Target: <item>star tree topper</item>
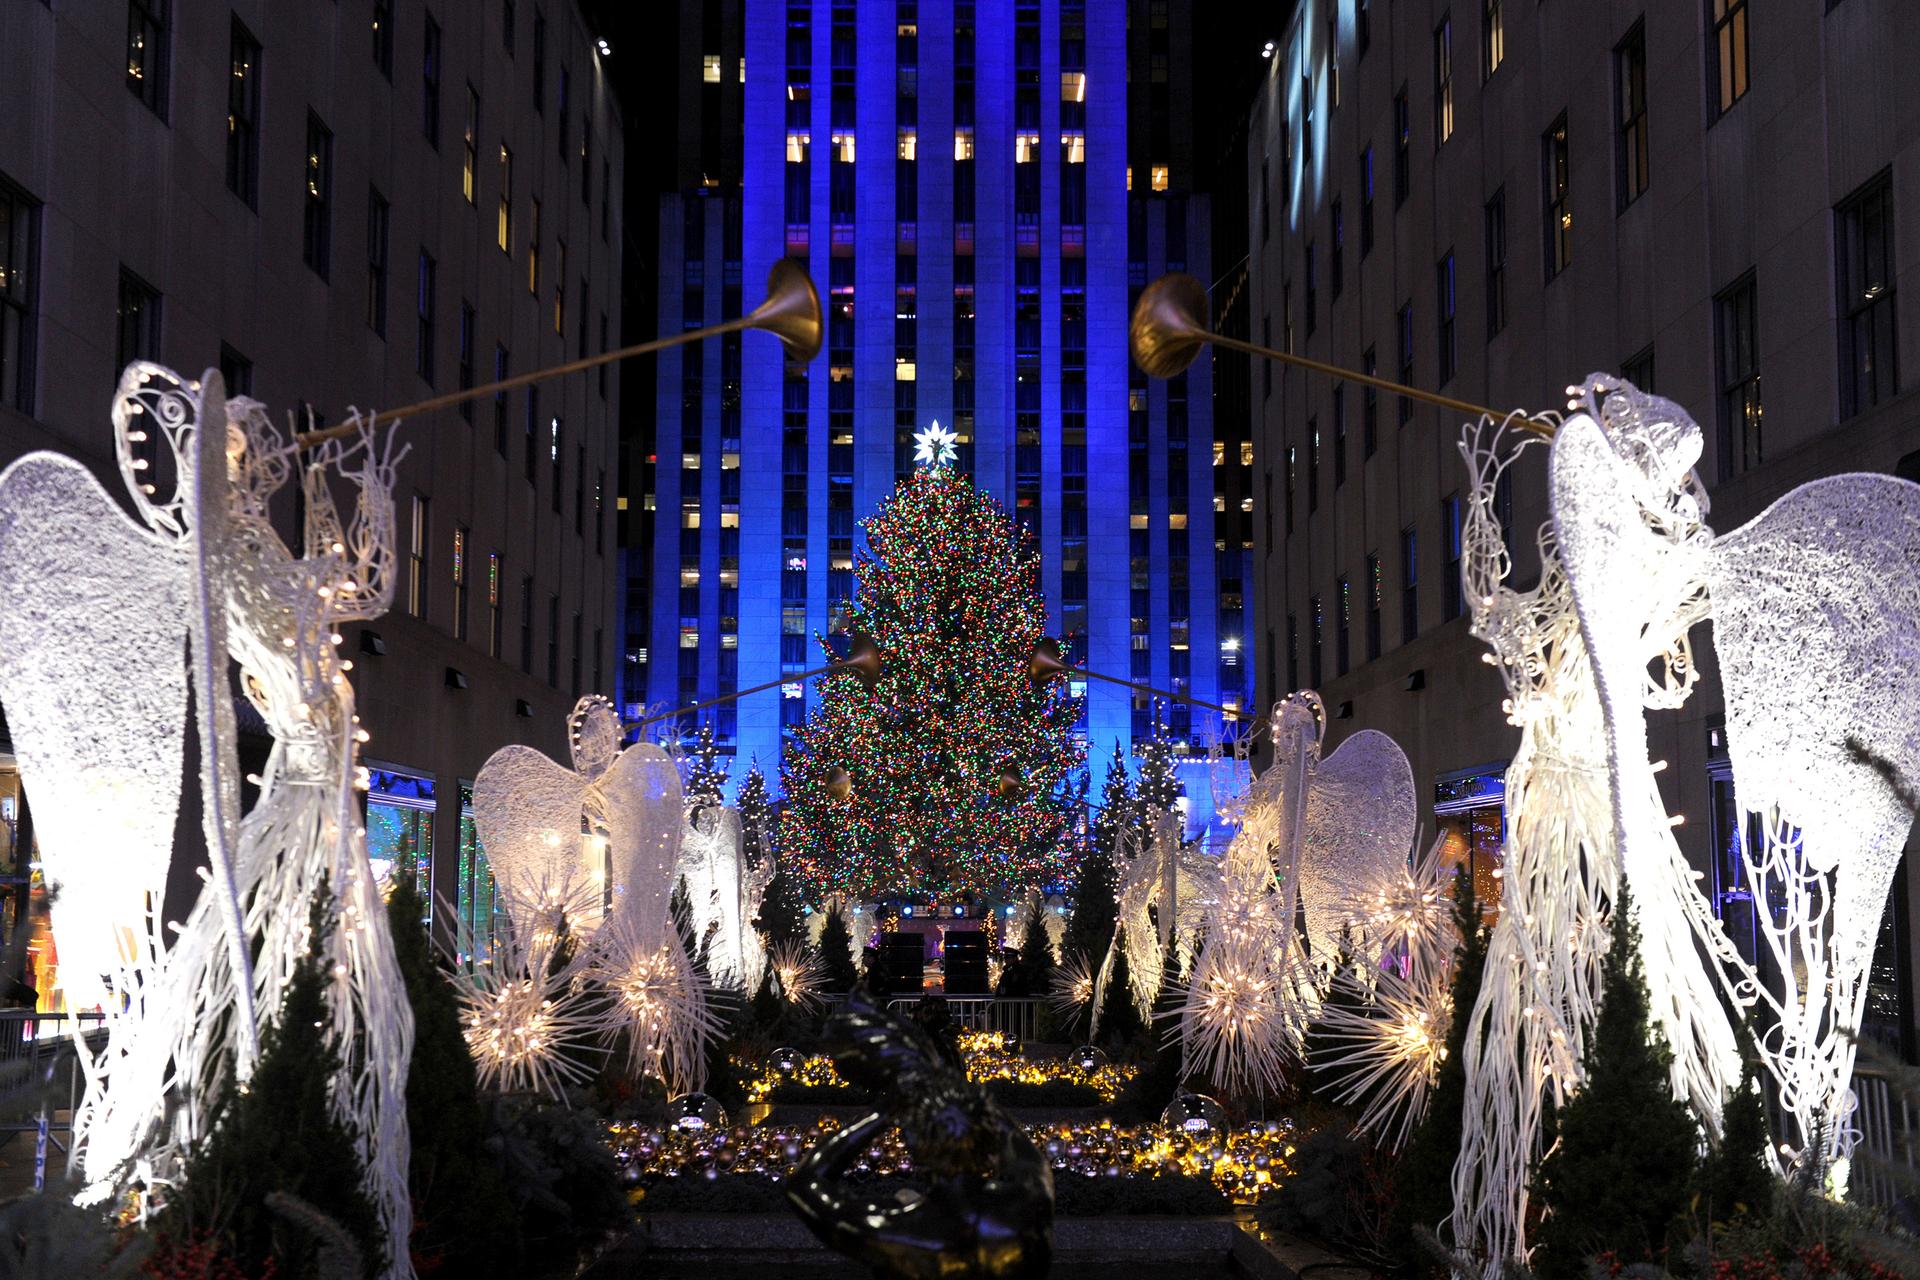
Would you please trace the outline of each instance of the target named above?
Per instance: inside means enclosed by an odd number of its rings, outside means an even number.
[[[957,456],[956,442],[957,434],[944,428],[935,420],[925,429],[915,434],[914,439],[916,445],[915,462],[936,469],[952,464]]]

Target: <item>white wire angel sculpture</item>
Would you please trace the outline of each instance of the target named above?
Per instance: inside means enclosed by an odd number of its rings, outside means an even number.
[[[776,870],[772,857],[763,858],[759,866],[750,866],[746,855],[742,816],[737,808],[705,805],[690,813],[680,852],[677,872],[685,883],[693,938],[706,946],[711,977],[716,984],[750,993],[758,987],[766,962],[765,946],[753,923]]]
[[[217,373],[192,383],[157,365],[137,363],[123,373],[113,412],[121,470],[145,527],[132,524],[76,464],[44,453],[23,459],[0,478],[0,581],[32,603],[23,633],[0,633],[0,679],[30,782],[44,795],[43,837],[52,866],[74,868],[66,920],[55,919],[56,942],[87,958],[79,992],[105,998],[117,1024],[102,1057],[84,1057],[89,1083],[75,1125],[90,1199],[113,1193],[129,1175],[164,1188],[185,1145],[204,1135],[219,1091],[251,1073],[261,1020],[274,1016],[295,964],[308,950],[308,905],[322,888],[334,896],[338,925],[327,943],[333,1032],[344,1060],[333,1102],[356,1133],[388,1242],[382,1275],[409,1276],[405,1083],[413,1026],[367,854],[358,800],[360,730],[337,625],[380,616],[390,602],[394,546],[391,488],[399,455],[365,417],[360,432],[310,450],[299,472],[307,514],[299,556],[271,528],[267,502],[293,472],[299,445],[278,433],[256,401],[226,400]],[[169,947],[158,920],[177,798],[185,691],[195,690],[209,856],[208,885]],[[241,817],[227,659],[239,663],[241,689],[274,736],[255,807]],[[352,521],[341,521],[331,493],[336,472],[358,490]],[[177,485],[168,500],[156,502],[150,457],[170,462]],[[191,682],[177,670],[182,639],[193,656]],[[115,955],[96,942],[103,930],[127,940]],[[87,793],[103,785],[114,789],[113,811]]]

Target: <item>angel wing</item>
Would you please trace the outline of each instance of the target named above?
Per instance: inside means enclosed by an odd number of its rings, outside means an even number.
[[[583,830],[586,784],[580,776],[531,747],[515,744],[496,750],[476,775],[473,787],[473,805],[477,832],[501,891],[500,900],[510,916],[519,905],[535,902],[553,892],[567,893],[580,884],[585,872]]]
[[[0,646],[0,689],[23,774],[32,790],[39,844],[49,887],[55,892],[54,923],[61,964],[60,980],[71,1007],[90,1007],[107,999],[103,978],[137,959],[134,947],[163,898],[180,798],[188,681],[181,650],[187,636],[192,574],[188,549],[173,531],[144,527],[131,520],[83,466],[63,456],[35,452],[0,473]]]
[[[1846,857],[1835,906],[1841,920],[1857,920],[1870,937],[1877,928],[1911,820],[1886,772],[1914,787],[1920,780],[1920,486],[1891,476],[1862,474],[1820,479],[1789,492],[1750,523],[1715,540],[1708,561],[1708,583],[1727,718],[1728,747],[1741,805],[1752,813],[1777,807],[1783,820],[1802,831],[1801,853],[1815,870],[1830,871]]]
[[[1332,958],[1341,946],[1340,932],[1364,890],[1397,867],[1403,867],[1413,844],[1417,819],[1412,771],[1405,753],[1392,738],[1375,730],[1357,731],[1320,763],[1313,775],[1305,809],[1299,894],[1310,948],[1317,960]]]
[[[684,823],[684,797],[679,771],[665,751],[652,743],[636,743],[620,753],[595,785],[605,813],[611,848],[615,914],[636,914],[636,918],[667,927],[669,901],[678,866]]]

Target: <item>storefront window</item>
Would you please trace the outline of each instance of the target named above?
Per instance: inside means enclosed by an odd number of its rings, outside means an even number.
[[[0,937],[12,938],[22,908],[29,910],[32,928],[25,947],[19,986],[8,980],[0,991],[0,1007],[32,1008],[44,1013],[68,1011],[59,981],[58,959],[49,919],[45,888],[28,846],[32,840],[17,764],[12,754],[0,750],[0,930]]]
[[[478,836],[473,810],[472,786],[463,783],[460,790],[461,808],[459,842],[457,945],[462,963],[472,966],[490,963],[500,923],[500,912],[494,881]]]
[[[371,768],[367,815],[367,843],[369,859],[376,881],[383,889],[394,875],[409,875],[422,899],[422,927],[430,924],[435,789],[433,779],[396,769]]]
[[[1449,870],[1465,865],[1472,879],[1475,896],[1489,925],[1497,917],[1502,894],[1500,875],[1503,861],[1504,831],[1504,763],[1445,775],[1435,786],[1435,814],[1440,835],[1445,841],[1441,857]]]

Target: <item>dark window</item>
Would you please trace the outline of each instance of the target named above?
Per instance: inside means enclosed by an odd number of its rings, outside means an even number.
[[[1410,165],[1411,119],[1407,91],[1404,84],[1394,100],[1394,112],[1396,145],[1395,158],[1395,198],[1396,208],[1403,204],[1410,192]]]
[[[1507,235],[1504,201],[1504,188],[1498,189],[1484,207],[1486,270],[1486,299],[1487,335],[1489,339],[1501,332],[1506,325],[1507,311],[1506,287]]]
[[[1336,676],[1348,675],[1350,665],[1351,584],[1348,577],[1342,576],[1336,580],[1336,635],[1335,660]]]
[[[384,337],[387,331],[390,205],[378,189],[370,189],[368,200],[367,245],[367,296],[366,317],[369,329]]]
[[[413,496],[409,554],[408,609],[413,616],[425,618],[427,614],[429,595],[430,499],[417,493]]]
[[[1443,145],[1451,138],[1454,128],[1453,72],[1451,19],[1449,15],[1443,17],[1434,34],[1434,60],[1435,92],[1434,107],[1436,148]]]
[[[390,80],[392,68],[394,42],[393,35],[393,9],[392,0],[374,0],[371,34],[372,38],[372,56],[377,69]]]
[[[1750,271],[1715,299],[1719,394],[1720,478],[1726,479],[1760,465],[1763,460],[1762,417],[1757,328],[1757,289],[1754,273]]]
[[[471,550],[470,531],[464,526],[457,525],[454,530],[452,557],[454,630],[455,638],[463,641],[468,638],[468,560]]]
[[[431,15],[427,15],[425,21],[422,64],[421,119],[423,133],[430,146],[437,150],[439,145],[442,42],[440,26]]]
[[[1345,483],[1347,476],[1346,456],[1345,388],[1343,383],[1336,383],[1331,392],[1331,418],[1333,426],[1333,456],[1334,484],[1336,489]]]
[[[307,119],[304,183],[303,261],[323,279],[328,277],[330,268],[332,152],[333,136],[317,115],[310,110]]]
[[[1308,449],[1306,483],[1307,507],[1309,514],[1317,510],[1319,490],[1318,482],[1320,467],[1320,438],[1316,418],[1309,417],[1307,424]]]
[[[523,576],[522,583],[520,629],[521,633],[520,666],[524,674],[532,674],[534,639],[534,584],[531,576]]]
[[[1374,193],[1373,150],[1370,144],[1361,151],[1359,163],[1360,199],[1360,252],[1363,260],[1372,249],[1374,236]]]
[[[1505,59],[1504,0],[1483,0],[1482,51],[1483,79],[1491,77]]]
[[[1288,613],[1286,622],[1287,634],[1286,666],[1288,691],[1300,689],[1298,620],[1296,614]]]
[[[1747,93],[1749,86],[1749,52],[1747,0],[1709,0],[1708,10],[1711,23],[1710,56],[1717,113],[1724,113]]]
[[[1332,297],[1337,300],[1343,291],[1343,261],[1344,231],[1342,201],[1336,197],[1330,204],[1330,289]]]
[[[1651,394],[1656,392],[1655,380],[1656,376],[1654,348],[1651,344],[1624,360],[1620,375],[1640,390]]]
[[[1893,195],[1890,172],[1883,172],[1843,202],[1835,211],[1835,236],[1838,262],[1841,417],[1849,417],[1890,397],[1897,388],[1894,226]]]
[[[546,21],[544,17],[536,8],[533,23],[532,46],[533,69],[532,86],[534,108],[537,113],[544,113],[545,99]]]
[[[1461,571],[1462,545],[1462,505],[1460,497],[1456,494],[1443,499],[1442,530],[1444,556],[1442,590],[1443,622],[1459,617],[1463,609]]]
[[[167,105],[171,28],[171,0],[128,0],[126,82],[130,91],[164,120],[167,115]]]
[[[477,206],[477,183],[479,110],[480,106],[479,94],[469,83],[467,89],[467,108],[462,140],[463,148],[463,195],[469,204]]]
[[[1437,343],[1438,368],[1436,385],[1443,386],[1453,377],[1457,367],[1456,329],[1455,322],[1457,305],[1455,255],[1450,251],[1439,262],[1436,275]]]
[[[560,63],[558,70],[557,97],[557,136],[559,157],[563,166],[569,162],[570,71],[566,63]]]
[[[1415,527],[1409,526],[1401,531],[1402,594],[1401,599],[1402,643],[1410,643],[1416,638],[1419,629],[1418,606],[1417,536]]]
[[[557,594],[550,594],[547,615],[546,681],[551,686],[558,688],[560,638],[560,602]],[[536,35],[540,31],[539,20],[536,16]]]
[[[1564,111],[1542,137],[1542,170],[1545,211],[1545,275],[1548,280],[1553,279],[1571,263],[1571,216],[1569,194],[1570,180],[1567,117]]]
[[[1647,189],[1650,177],[1647,116],[1646,47],[1644,23],[1637,23],[1614,52],[1617,105],[1616,166],[1619,207],[1623,209]]]
[[[1398,382],[1409,387],[1414,384],[1414,346],[1412,308],[1410,302],[1402,306],[1398,314]],[[1405,395],[1397,397],[1399,425],[1404,426],[1411,420],[1413,402]]]
[[[417,304],[417,338],[416,373],[431,386],[435,378],[436,319],[437,313],[437,263],[423,248],[418,257]]]
[[[116,375],[134,360],[157,360],[160,347],[162,299],[158,291],[132,272],[122,268],[119,279],[117,314],[117,358]],[[148,444],[156,443],[150,438]]]
[[[502,30],[503,48],[511,58],[515,50],[516,32],[516,0],[502,0]]]
[[[29,414],[33,412],[37,341],[37,274],[39,243],[40,203],[0,175],[0,403]]]
[[[1317,689],[1323,683],[1324,613],[1322,598],[1316,595],[1310,598],[1310,623],[1309,674],[1311,686]]]
[[[472,303],[463,301],[461,306],[458,339],[458,388],[464,391],[474,388],[474,365],[476,313]],[[459,412],[462,418],[471,424],[473,420],[473,400],[461,401]]]
[[[1366,660],[1371,661],[1380,657],[1382,648],[1383,579],[1380,556],[1377,552],[1366,556],[1364,589],[1366,593]]]
[[[221,345],[219,367],[228,396],[251,395],[253,387],[253,364],[251,360],[223,341]]]
[[[1371,385],[1364,385],[1362,390],[1363,444],[1363,453],[1366,458],[1371,458],[1377,450],[1378,434],[1378,415],[1377,411],[1378,389]],[[1371,377],[1378,375],[1377,358],[1375,348],[1369,345],[1362,355],[1362,372]]]
[[[1317,267],[1314,243],[1307,241],[1304,248],[1304,328],[1306,337],[1312,337],[1317,325]]]
[[[1364,57],[1370,47],[1370,0],[1356,0],[1356,39],[1357,57]]]
[[[539,448],[539,386],[528,386],[524,430],[524,446],[523,469],[525,478],[530,483],[534,482]]]
[[[1297,466],[1297,448],[1289,444],[1286,451],[1285,486],[1285,527],[1290,535],[1294,528],[1295,517]]]
[[[239,20],[234,17],[230,30],[230,76],[228,84],[228,133],[226,143],[226,180],[228,188],[251,208],[256,207],[257,197],[259,105],[260,101],[261,47]]]

